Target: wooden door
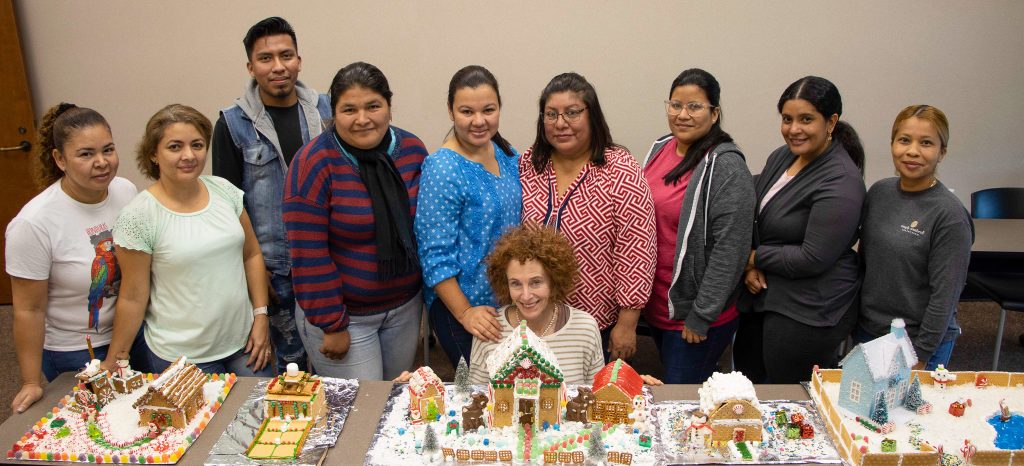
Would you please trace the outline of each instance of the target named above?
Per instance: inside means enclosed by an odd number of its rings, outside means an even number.
[[[32,175],[32,151],[36,137],[31,99],[12,0],[0,0],[0,62],[5,70],[0,73],[0,146],[0,215],[0,224],[5,232],[9,222],[18,212],[37,192]],[[6,265],[0,250],[0,304],[11,304],[10,278],[6,272]],[[6,240],[3,234],[0,246],[6,249]]]

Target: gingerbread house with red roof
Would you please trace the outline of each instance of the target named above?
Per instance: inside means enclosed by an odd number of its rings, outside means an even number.
[[[441,380],[430,367],[423,366],[416,370],[410,378],[408,387],[410,398],[409,412],[410,416],[410,423],[415,424],[436,421],[444,411],[445,407],[444,399],[445,393],[445,388]]]
[[[630,424],[634,421],[630,415],[636,409],[641,409],[646,405],[646,401],[643,397],[643,380],[635,370],[621,359],[617,359],[603,367],[595,376],[592,388],[596,401],[593,405],[591,419],[595,421],[618,424]]]
[[[490,399],[493,407],[489,412],[489,425],[493,427],[511,426],[515,423],[531,428],[537,428],[544,424],[555,425],[560,423],[561,403],[564,397],[564,377],[553,353],[544,341],[528,328],[524,322],[513,331],[487,358],[486,365],[490,378]]]
[[[152,422],[160,426],[171,426],[177,428],[184,428],[196,415],[205,403],[203,387],[208,377],[195,365],[187,362],[185,357],[181,357],[163,372],[159,377],[149,384],[146,393],[132,405],[139,411],[140,426]]]

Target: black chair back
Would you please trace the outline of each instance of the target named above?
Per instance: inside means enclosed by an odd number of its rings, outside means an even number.
[[[1010,187],[994,188],[977,191],[971,194],[971,213],[973,218],[986,219],[1024,219],[1024,188]]]

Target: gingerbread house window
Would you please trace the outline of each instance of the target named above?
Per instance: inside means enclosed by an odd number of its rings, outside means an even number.
[[[509,410],[509,404],[507,401],[503,400],[498,403],[498,411],[502,413],[507,413]]]
[[[861,383],[855,381],[850,384],[849,397],[850,401],[855,402],[855,403],[860,401],[861,391],[862,387]]]
[[[542,402],[542,408],[546,410],[549,410],[553,408],[553,401],[549,398],[545,398]]]

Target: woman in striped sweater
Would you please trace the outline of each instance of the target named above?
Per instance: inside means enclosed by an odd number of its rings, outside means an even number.
[[[422,164],[427,152],[420,138],[390,124],[392,92],[383,73],[373,65],[357,62],[340,69],[329,88],[334,118],[332,128],[306,144],[295,157],[286,180],[283,214],[290,246],[299,331],[314,369],[320,374],[334,377],[389,380],[411,366],[414,357],[422,307],[420,267],[412,229]]]

